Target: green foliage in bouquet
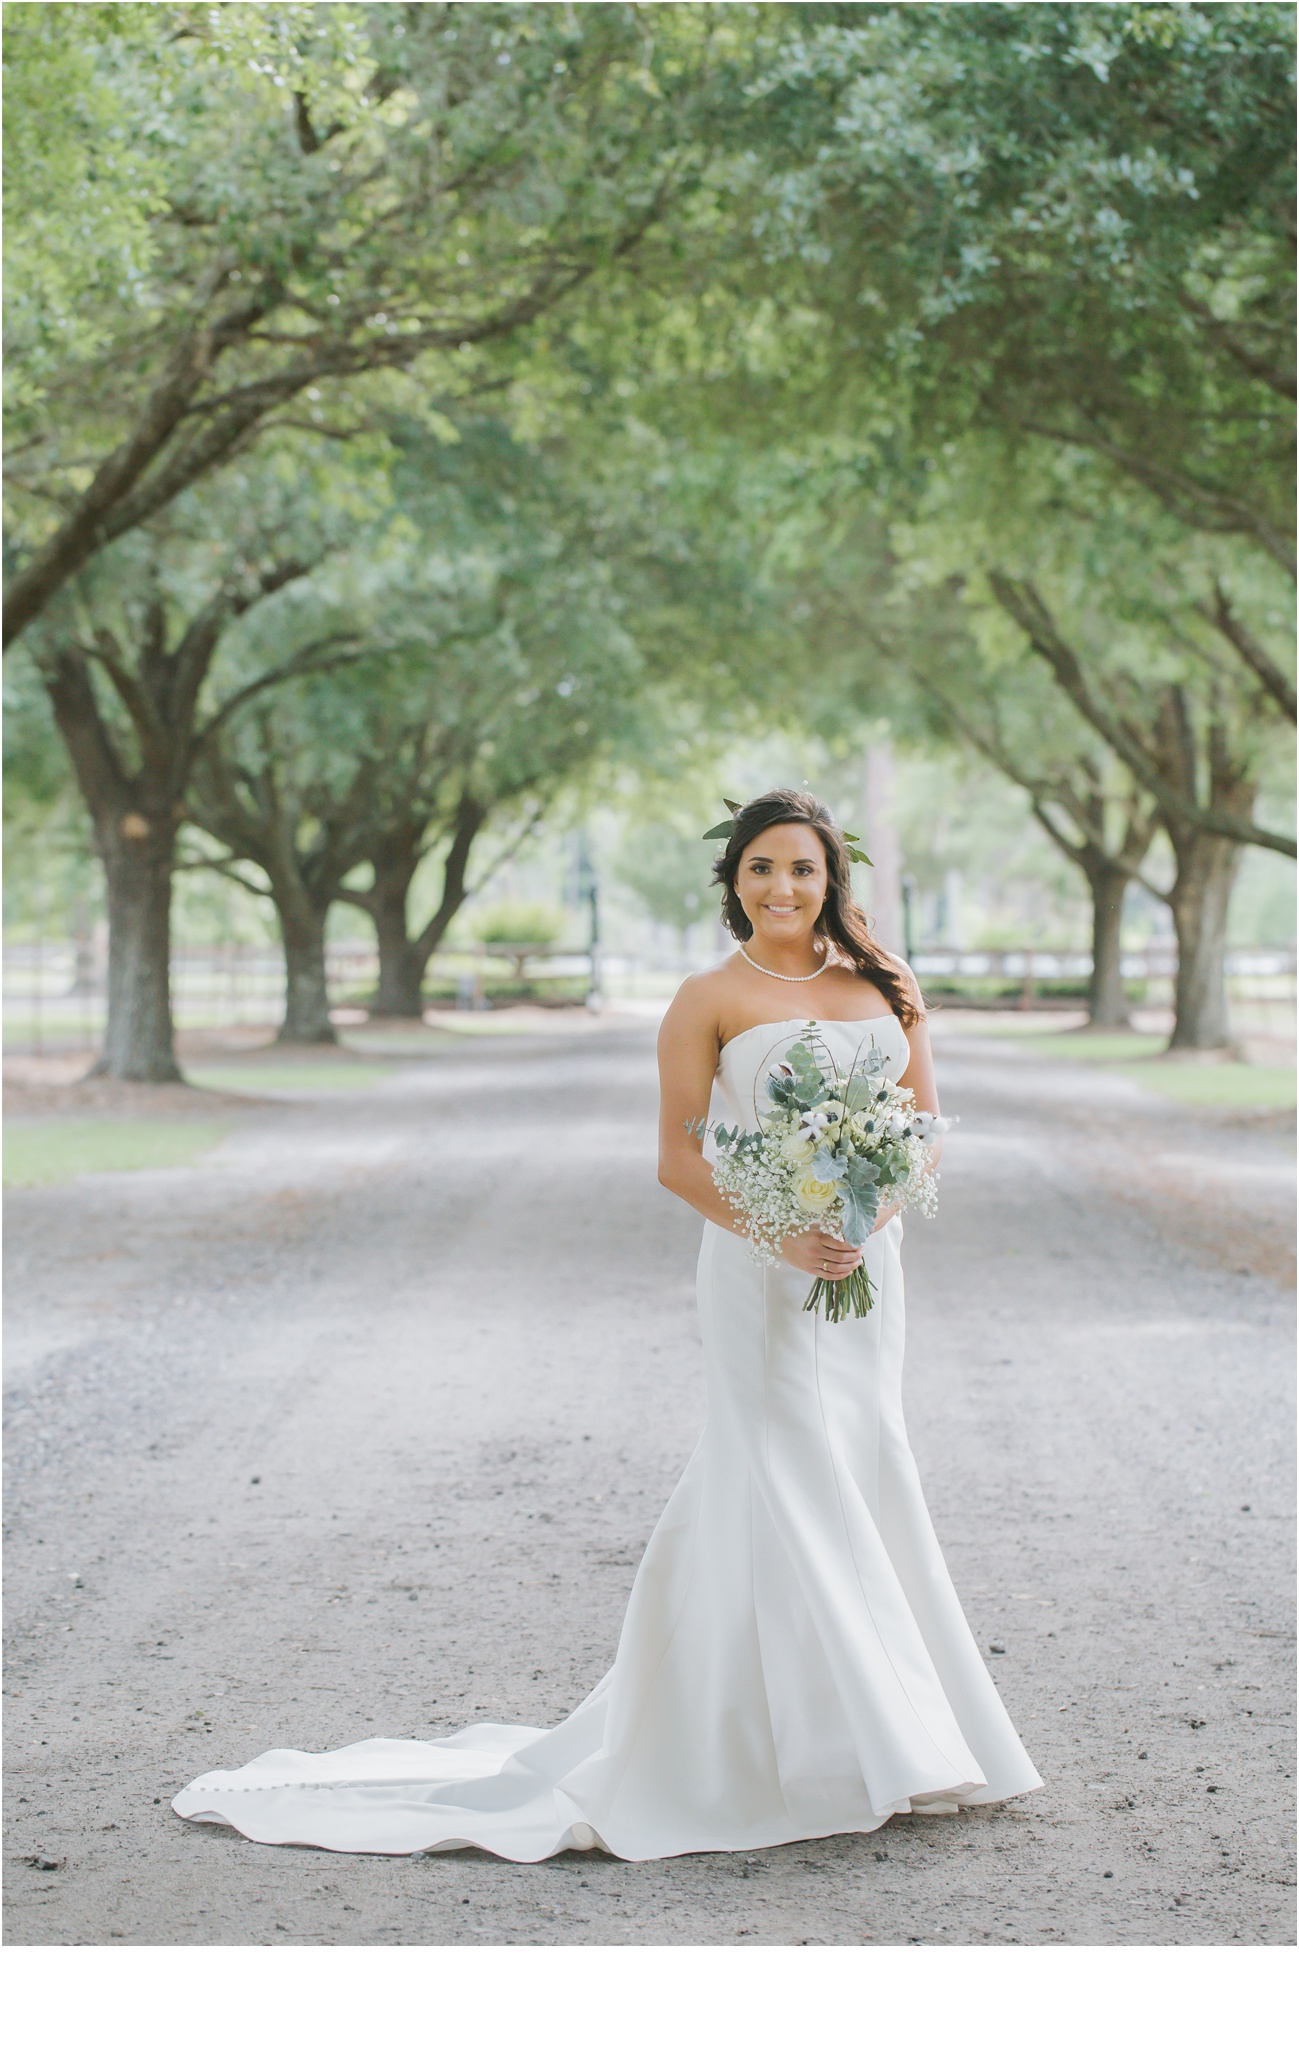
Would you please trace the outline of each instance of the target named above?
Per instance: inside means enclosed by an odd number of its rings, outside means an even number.
[[[934,1213],[935,1196],[929,1144],[945,1127],[944,1120],[916,1110],[912,1093],[889,1078],[886,1057],[873,1047],[842,1076],[811,1024],[766,1079],[766,1107],[756,1110],[758,1129],[713,1127],[719,1158],[714,1173],[719,1186],[744,1217],[751,1244],[759,1257],[775,1260],[786,1237],[819,1224],[853,1246],[862,1247],[876,1227],[883,1201]],[[803,1307],[833,1322],[869,1313],[875,1301],[864,1263],[844,1280],[815,1280]]]

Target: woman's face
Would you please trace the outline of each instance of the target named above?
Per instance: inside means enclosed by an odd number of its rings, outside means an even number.
[[[826,897],[828,878],[825,851],[819,835],[811,826],[796,822],[774,825],[754,838],[741,855],[735,888],[756,936],[784,944],[811,936]]]

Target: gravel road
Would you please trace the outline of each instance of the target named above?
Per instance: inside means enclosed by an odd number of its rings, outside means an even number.
[[[939,1040],[945,1105],[963,1119],[945,1160],[942,1216],[909,1228],[909,1415],[930,1506],[977,1637],[1046,1784],[1031,1798],[950,1818],[897,1818],[878,1834],[635,1866],[590,1854],[519,1868],[475,1852],[400,1861],[261,1847],[172,1817],[168,1797],[199,1769],[241,1763],[266,1747],[448,1732],[478,1717],[550,1724],[608,1667],[637,1557],[701,1424],[701,1372],[692,1293],[698,1223],[655,1183],[652,1029],[611,1021],[511,1039],[443,1040],[372,1089],[250,1111],[217,1151],[188,1168],[93,1177],[9,1199],[10,1463],[7,1498],[7,1939],[11,1945],[908,1945],[1280,1945],[1292,1942],[1292,1756],[1287,1138],[1267,1121],[1187,1113],[1124,1082],[951,1031]]]

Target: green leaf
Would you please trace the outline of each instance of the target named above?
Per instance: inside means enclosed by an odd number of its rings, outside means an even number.
[[[848,1180],[841,1190],[842,1219],[840,1227],[845,1240],[856,1247],[864,1244],[874,1227],[879,1205],[878,1193],[873,1188],[859,1189]]]
[[[787,1056],[788,1064],[794,1069],[795,1100],[801,1108],[812,1108],[828,1098],[829,1090],[818,1062],[806,1042],[799,1040],[791,1047]]]
[[[856,1154],[848,1163],[846,1174],[847,1181],[859,1198],[864,1199],[870,1190],[881,1178],[876,1164]]]

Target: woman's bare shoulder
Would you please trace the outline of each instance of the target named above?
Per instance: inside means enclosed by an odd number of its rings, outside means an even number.
[[[663,1019],[663,1032],[671,1036],[681,1034],[722,1036],[721,1026],[730,1002],[729,992],[735,977],[728,971],[729,963],[723,962],[688,976],[678,989]]]

